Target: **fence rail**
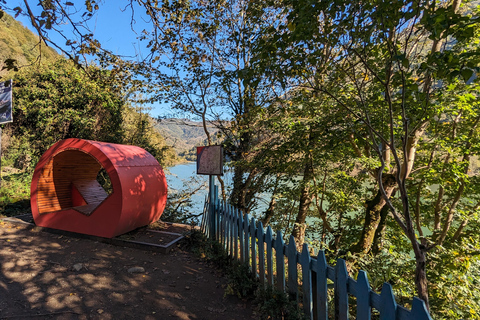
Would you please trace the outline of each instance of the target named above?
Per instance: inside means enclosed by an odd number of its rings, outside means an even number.
[[[344,259],[338,259],[335,267],[328,266],[324,251],[320,251],[316,257],[311,257],[307,243],[303,245],[302,252],[298,253],[292,235],[287,245],[284,243],[282,233],[278,231],[275,237],[270,226],[265,230],[261,222],[257,222],[248,215],[244,215],[232,206],[219,202],[216,191],[213,195],[213,205],[206,199],[201,227],[204,233],[222,244],[230,257],[249,265],[251,272],[259,281],[261,286],[276,287],[279,291],[288,292],[291,297],[299,302],[301,297],[304,313],[309,319],[324,320],[331,318],[342,320],[349,319],[349,296],[355,296],[356,320],[368,320],[372,318],[372,310],[376,310],[380,320],[432,320],[423,301],[413,297],[411,310],[397,304],[390,284],[384,283],[380,294],[373,292],[370,287],[366,272],[360,271],[356,280],[349,276]],[[333,284],[333,310],[329,310],[329,279]],[[299,279],[299,265],[301,274]]]

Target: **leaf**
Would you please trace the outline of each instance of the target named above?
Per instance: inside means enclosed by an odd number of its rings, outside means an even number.
[[[21,7],[16,7],[12,10],[16,11],[15,16],[16,19],[21,13],[23,11]]]
[[[469,69],[465,69],[461,71],[461,75],[465,82],[469,80],[472,76],[473,75],[473,71]]]

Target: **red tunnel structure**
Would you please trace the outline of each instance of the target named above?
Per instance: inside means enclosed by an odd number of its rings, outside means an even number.
[[[31,207],[34,220],[38,226],[109,238],[125,233],[158,220],[163,212],[167,199],[167,187],[166,178],[162,168],[152,155],[140,147],[77,139],[67,139],[58,142],[48,149],[39,160],[34,172],[31,185]],[[102,168],[107,172],[112,188],[109,194],[97,180],[97,176]]]

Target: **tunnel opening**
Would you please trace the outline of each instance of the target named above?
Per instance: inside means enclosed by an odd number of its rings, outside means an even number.
[[[111,193],[104,188],[101,183],[108,188],[111,184],[108,174],[97,160],[89,154],[79,150],[65,150],[55,155],[45,166],[38,182],[37,197],[39,213],[42,214],[64,210],[73,209],[86,215],[90,215]],[[98,178],[100,172],[102,177],[99,183]]]

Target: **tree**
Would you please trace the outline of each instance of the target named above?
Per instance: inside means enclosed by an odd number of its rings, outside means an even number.
[[[445,89],[457,83],[476,93],[477,88],[466,83],[478,69],[478,15],[473,11],[468,14],[459,14],[460,1],[449,3],[421,2],[402,2],[390,3],[285,1],[276,24],[258,45],[258,66],[273,76],[272,80],[281,83],[292,83],[300,87],[306,87],[327,97],[343,111],[346,127],[351,127],[349,143],[352,151],[361,159],[365,157],[377,161],[375,170],[367,169],[377,182],[376,196],[367,202],[363,228],[356,246],[350,248],[355,251],[370,252],[376,232],[380,238],[388,216],[392,216],[409,241],[416,258],[416,284],[418,295],[428,304],[426,269],[426,252],[444,243],[449,236],[456,207],[461,201],[468,173],[470,154],[476,150],[477,112],[475,103],[469,110],[469,120],[465,119],[466,113],[448,115],[441,102],[452,103]],[[433,226],[434,233],[431,238],[421,232],[422,228],[432,227],[427,213],[417,211],[413,215],[411,200],[417,190],[423,190],[417,197],[419,204],[425,195],[425,189],[416,189],[426,175],[423,170],[432,168],[434,160],[450,164],[447,153],[439,151],[438,146],[423,160],[424,167],[413,168],[420,162],[416,156],[434,144],[450,144],[431,131],[434,126],[447,128],[453,137],[460,122],[465,125],[463,152],[458,154],[462,164],[457,172],[463,174],[449,201],[444,202],[437,214],[438,224]],[[438,197],[444,200],[444,193],[440,187]]]
[[[152,31],[144,31],[141,39],[147,41],[151,54],[145,59],[149,62],[143,74],[153,84],[156,95],[151,99],[163,99],[172,103],[175,108],[188,112],[196,116],[202,121],[209,145],[213,142],[206,124],[208,119],[220,129],[225,139],[224,147],[234,169],[233,187],[230,197],[230,202],[247,213],[253,207],[256,190],[253,186],[260,182],[262,177],[257,169],[246,166],[248,155],[262,137],[255,132],[253,111],[262,105],[262,100],[268,93],[268,88],[262,86],[253,74],[241,74],[250,65],[251,53],[250,47],[257,39],[263,26],[262,21],[255,19],[256,15],[250,16],[247,12],[261,9],[261,5],[243,0],[222,1],[164,2],[137,2],[145,7],[152,24]]]

